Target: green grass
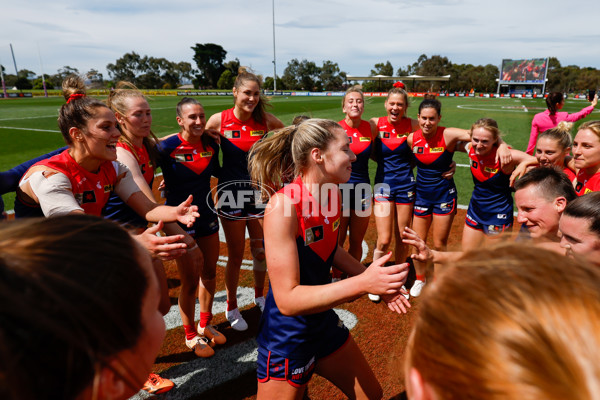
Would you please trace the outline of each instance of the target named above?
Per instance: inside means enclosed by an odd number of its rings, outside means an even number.
[[[64,145],[57,123],[58,110],[64,102],[62,97],[45,98],[35,97],[34,98],[0,99],[0,170],[6,170],[20,163],[55,149]],[[545,109],[545,101],[537,99],[440,98],[443,104],[441,125],[468,129],[473,122],[482,117],[493,118],[497,120],[504,135],[505,141],[517,149],[524,150],[527,144],[533,115]],[[270,111],[288,125],[296,115],[304,114],[315,117],[339,120],[343,118],[340,97],[281,97],[272,98]],[[160,137],[178,131],[178,126],[175,119],[175,107],[180,98],[175,96],[150,96],[149,101],[153,111],[153,131]],[[459,204],[468,204],[472,189],[472,181],[468,168],[458,168],[455,178],[459,194]],[[200,96],[199,100],[204,106],[207,116],[214,114],[232,106],[233,100],[231,96]],[[384,98],[367,98],[363,120],[384,115]],[[564,112],[577,112],[588,103],[570,99],[565,103]],[[415,119],[420,99],[413,98],[407,115]],[[13,207],[14,196],[8,193],[4,197],[7,210]],[[457,153],[454,158],[458,164],[467,164],[466,154]],[[373,177],[377,165],[371,161],[370,169]],[[598,118],[597,110],[585,120]]]

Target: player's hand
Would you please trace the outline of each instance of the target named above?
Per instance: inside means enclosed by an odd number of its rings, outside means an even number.
[[[456,167],[457,165],[455,161],[451,161],[453,162],[450,165],[450,169],[442,174],[442,178],[449,180],[452,179],[456,171]]]
[[[192,204],[193,197],[191,194],[185,201],[178,206],[176,211],[177,215],[177,220],[188,227],[192,227],[195,221],[200,215],[198,212],[198,207]]]
[[[391,259],[391,251],[385,255],[374,261],[365,271],[362,275],[365,279],[365,288],[368,293],[382,295],[387,294],[394,295],[398,293],[406,281],[408,274],[409,267],[407,263],[388,266],[386,268],[385,263]]]
[[[185,254],[186,252],[187,245],[181,242],[185,235],[157,236],[156,234],[163,229],[163,222],[159,221],[157,224],[138,235],[133,235],[134,239],[138,241],[141,245],[149,251],[153,258],[159,258],[163,260],[169,260],[177,258]]]
[[[496,162],[500,161],[501,168],[502,167],[504,167],[512,162],[512,155],[510,151],[510,149],[507,144],[503,142],[499,144],[495,160]]]
[[[408,312],[408,310],[411,306],[409,302],[406,298],[403,293],[404,289],[402,291],[395,294],[389,294],[381,295],[382,300],[384,301],[390,310],[399,314],[404,314]]]
[[[413,246],[418,252],[414,254],[411,254],[411,258],[423,262],[433,262],[433,254],[431,250],[422,239],[418,235],[415,231],[407,227],[405,227],[403,232],[401,233],[402,237],[402,242],[409,245]]]
[[[214,140],[215,140],[216,143],[220,145],[221,141],[221,137],[220,132],[214,129],[208,129],[203,132],[206,134]]]

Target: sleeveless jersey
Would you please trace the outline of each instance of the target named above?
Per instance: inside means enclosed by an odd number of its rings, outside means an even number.
[[[510,174],[505,174],[500,167],[500,162],[495,161],[497,149],[493,149],[489,154],[483,157],[476,155],[474,150],[471,146],[468,153],[474,186],[467,214],[467,218],[472,217],[479,223],[486,225],[504,225],[513,221],[513,203],[512,192],[510,188]]]
[[[117,180],[115,168],[111,161],[106,161],[101,164],[98,172],[94,173],[88,171],[83,168],[72,158],[67,149],[64,152],[47,159],[34,164],[31,168],[42,165],[62,173],[68,178],[71,184],[73,195],[86,214],[100,216],[103,208],[107,202]],[[23,213],[19,213],[19,217],[44,216],[39,205],[36,207],[27,206],[21,202],[25,209]]]
[[[581,169],[577,175],[577,183],[575,187],[575,190],[578,196],[582,196],[583,195],[591,192],[600,191],[600,172],[597,173],[591,176],[589,176]]]
[[[348,183],[370,183],[368,167],[368,162],[371,154],[372,142],[371,128],[368,121],[361,120],[360,124],[358,128],[352,128],[343,120],[342,120],[338,123],[342,126],[350,140],[350,148],[357,158],[352,164],[352,169],[351,176]]]
[[[117,194],[113,192],[110,197],[102,213],[106,218],[123,223],[130,224],[137,227],[146,227],[148,223],[144,218],[140,216],[123,201]],[[145,146],[138,147],[134,146],[130,146],[126,143],[119,141],[116,146],[123,148],[132,154],[138,161],[139,168],[147,184],[151,189],[153,184],[155,168],[152,164],[147,150]]]
[[[222,161],[223,165],[219,178],[219,182],[226,182],[234,180],[250,180],[248,169],[248,153],[251,147],[264,136],[268,132],[266,123],[259,123],[250,118],[248,121],[243,122],[236,118],[232,109],[221,111],[221,149],[223,153]]]
[[[377,165],[375,183],[387,183],[391,186],[393,186],[415,182],[411,163],[414,158],[406,140],[409,134],[412,130],[411,119],[407,118],[402,118],[397,124],[391,124],[386,117],[379,117],[377,124],[378,135],[375,140],[375,146]]]
[[[435,203],[439,201],[445,201],[447,193],[453,189],[455,194],[456,188],[453,179],[445,179],[440,175],[450,169],[450,165],[452,162],[453,153],[447,150],[443,132],[444,134],[445,127],[438,127],[436,132],[432,138],[425,138],[421,129],[417,130],[413,135],[413,140],[412,151],[416,158],[417,170],[417,199],[424,199],[429,202]]]
[[[189,195],[193,194],[193,204],[198,206],[200,215],[214,212],[214,203],[212,198],[210,185],[211,177],[218,166],[218,147],[211,138],[210,144],[205,146],[200,142],[192,144],[182,138],[181,133],[170,137],[161,142],[158,148],[159,152],[159,161],[167,187],[166,205],[176,206],[187,199]]]
[[[328,208],[332,210],[333,215],[325,216],[320,212],[321,207],[304,186],[299,176],[291,183],[279,191],[295,203],[298,225],[296,242],[299,260],[300,280],[300,285],[323,285],[331,282],[329,274],[338,245],[338,236],[340,220],[340,214],[339,191],[330,192],[329,204]],[[269,288],[265,306],[260,323],[257,339],[259,346],[286,358],[300,358],[313,353],[316,345],[322,338],[325,331],[331,327],[337,326],[339,319],[333,310],[298,316],[284,316],[279,310],[273,296],[272,288]]]
[[[563,170],[563,171],[567,176],[572,183],[575,180],[576,176],[575,172],[572,171],[572,170],[565,166]]]

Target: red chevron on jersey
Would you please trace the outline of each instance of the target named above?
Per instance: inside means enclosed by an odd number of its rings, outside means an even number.
[[[432,164],[443,154],[446,149],[445,139],[443,133],[446,127],[438,127],[436,133],[430,138],[426,138],[423,134],[421,129],[417,130],[413,135],[413,152],[419,161],[424,164]]]
[[[581,169],[577,175],[577,183],[575,187],[575,190],[578,196],[583,196],[581,195],[587,194],[591,192],[600,191],[600,172],[593,175],[589,176]]]
[[[135,156],[139,166],[142,174],[145,180],[150,186],[153,181],[155,169],[151,161],[146,147],[142,145],[141,147],[133,146],[133,147],[124,142],[118,141],[117,146],[122,148],[128,151]]]
[[[492,150],[489,154],[483,157],[480,157],[475,154],[475,151],[471,145],[469,151],[468,156],[470,160],[471,171],[473,175],[479,182],[483,182],[491,178],[501,171],[500,162],[495,160],[496,156],[496,149]]]
[[[50,158],[34,164],[31,168],[39,165],[43,165],[63,173],[69,180],[71,184],[73,195],[77,201],[84,210],[86,214],[100,216],[103,208],[106,204],[117,181],[116,171],[111,161],[106,161],[101,164],[98,172],[94,173],[88,171],[81,167],[70,155],[66,149],[64,152]]]
[[[407,138],[412,129],[411,118],[403,118],[397,123],[393,124],[389,122],[387,117],[380,117],[377,124],[378,134],[381,141],[386,147],[393,151],[399,146],[406,141]]]
[[[350,140],[350,149],[354,154],[359,155],[369,147],[372,141],[371,134],[370,124],[366,121],[362,120],[358,128],[353,128],[348,125],[345,120],[339,122],[346,132]]]
[[[302,182],[300,176],[290,184],[286,186],[280,191],[294,202],[296,210],[298,223],[298,231],[297,235],[302,238],[305,248],[308,247],[325,262],[337,249],[338,243],[338,234],[340,222],[340,208],[339,191],[336,187],[328,191],[329,195],[328,204],[322,207],[306,188]]]
[[[213,150],[210,146],[208,147],[203,146],[202,141],[195,144],[191,144],[182,138],[181,134],[177,135],[182,144],[177,147],[170,155],[177,163],[182,163],[183,165],[199,175],[207,168],[210,163],[213,156]]]
[[[234,145],[244,152],[248,152],[254,143],[261,139],[267,132],[267,128],[266,124],[262,124],[255,121],[252,118],[247,121],[243,122],[236,118],[232,109],[224,110],[221,114],[221,134]]]

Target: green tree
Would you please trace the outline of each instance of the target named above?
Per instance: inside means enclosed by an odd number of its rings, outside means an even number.
[[[328,60],[324,61],[322,66],[320,69],[320,74],[319,78],[323,89],[329,91],[335,91],[342,90],[344,82],[346,78],[346,73],[340,70],[338,64]]]
[[[26,78],[28,77],[23,76],[19,76],[16,81],[15,84],[18,90],[28,90],[33,88],[33,86],[29,79]]]
[[[203,87],[217,88],[218,81],[225,68],[223,64],[227,53],[222,46],[213,43],[197,44],[191,48],[194,52],[193,59],[196,63],[199,73],[196,77],[195,85]]]
[[[365,81],[363,84],[363,90],[367,92],[376,91],[386,91],[391,88],[393,84],[393,80],[385,81],[378,80],[376,81]],[[387,76],[393,76],[393,72],[394,70],[392,65],[388,60],[384,63],[376,63],[373,70],[372,68],[369,76],[376,76],[380,75]]]
[[[107,64],[106,68],[110,78],[116,81],[122,81],[135,82],[136,76],[145,72],[145,69],[141,65],[142,59],[139,54],[133,52],[125,54],[117,60],[114,64],[112,63]]]
[[[226,69],[221,75],[217,83],[217,88],[220,89],[230,89],[234,86],[235,77],[231,71],[232,70]]]
[[[59,82],[61,86],[63,81],[67,76],[72,75],[78,75],[80,74],[79,69],[68,66],[63,66],[63,67],[57,70],[57,74],[53,75],[53,79],[58,82]]]

